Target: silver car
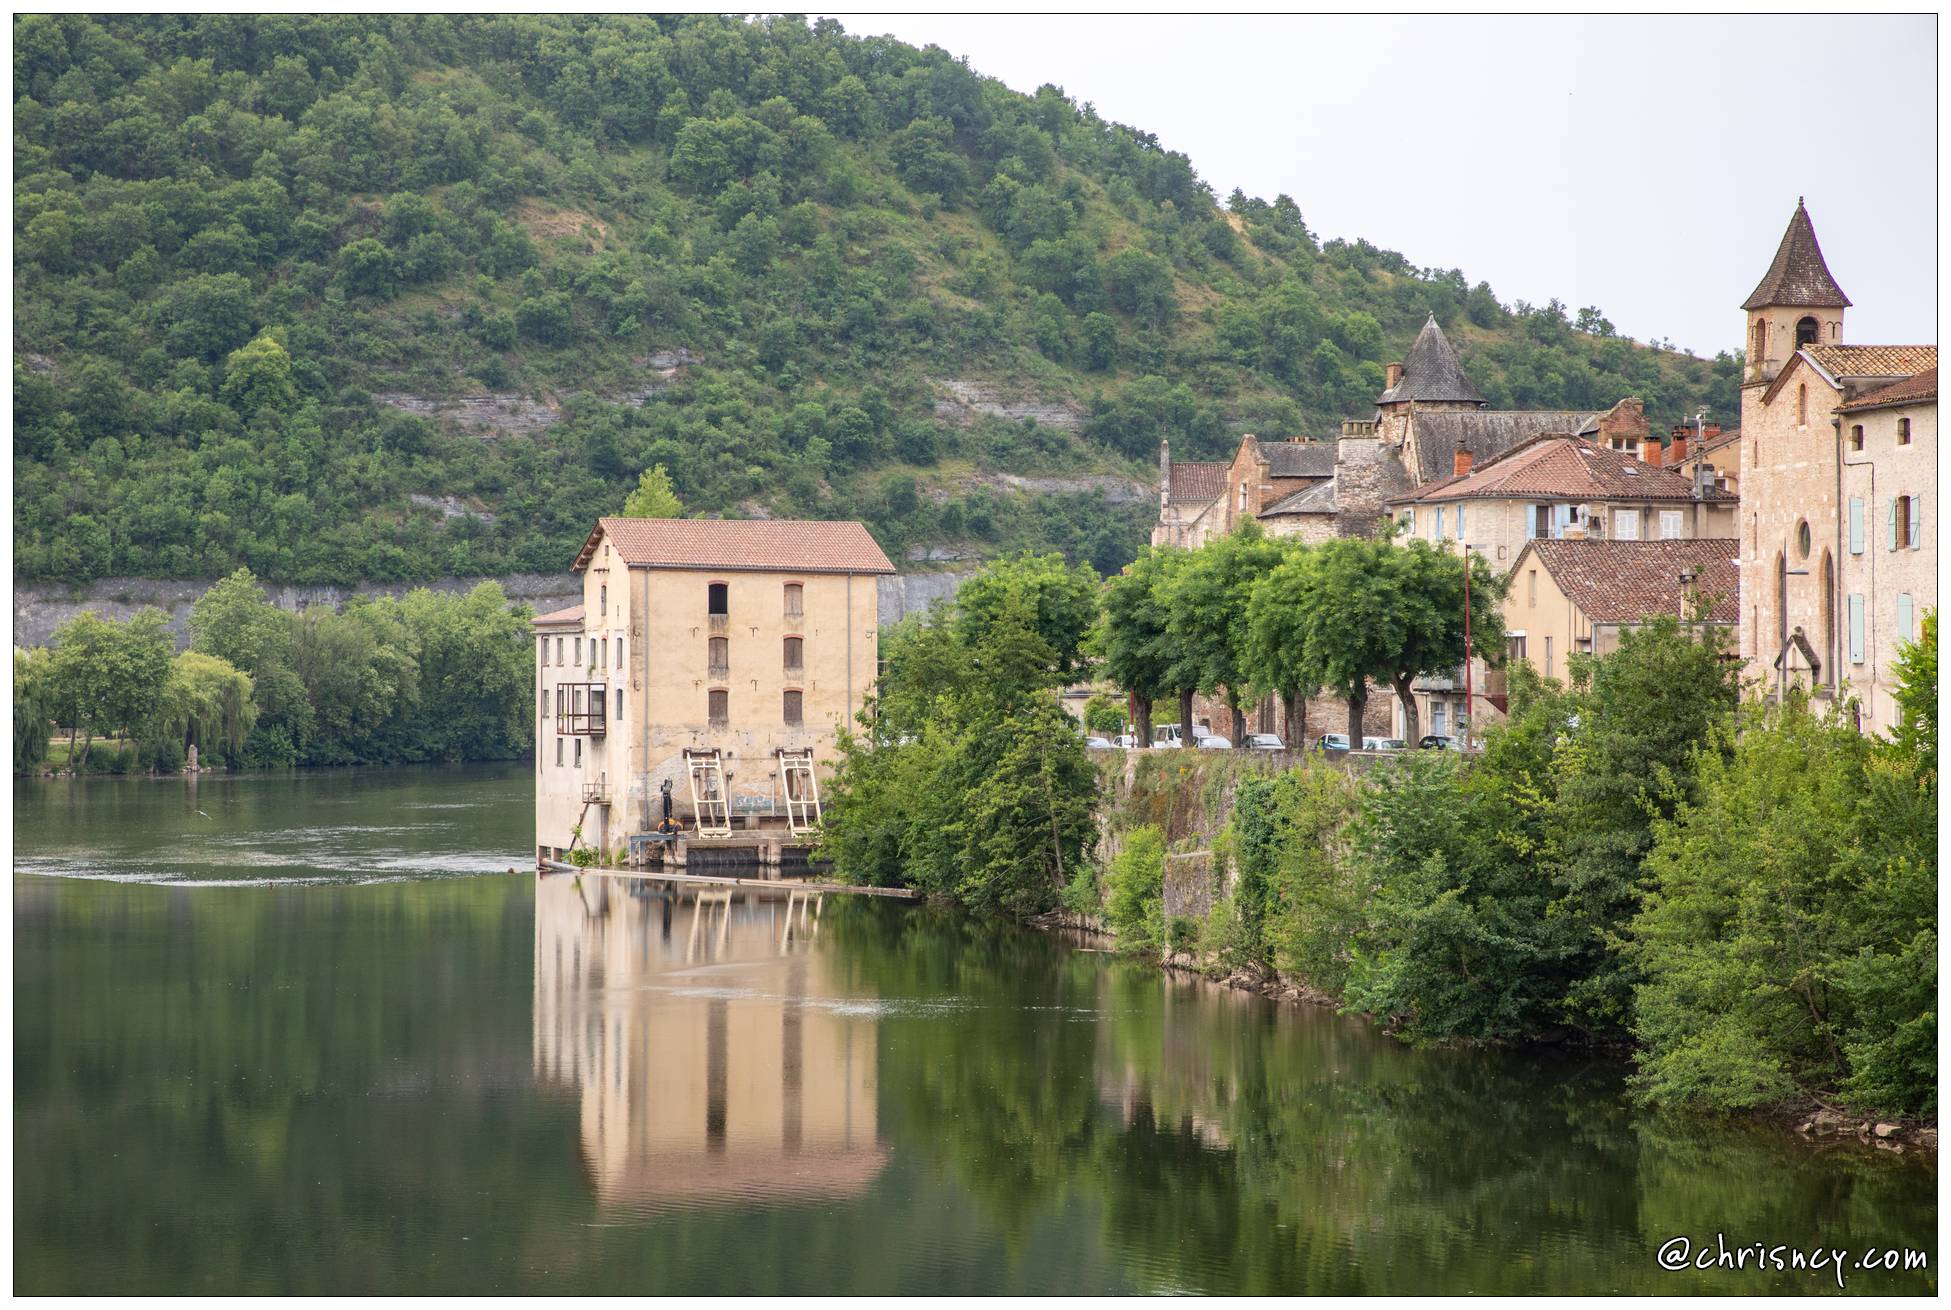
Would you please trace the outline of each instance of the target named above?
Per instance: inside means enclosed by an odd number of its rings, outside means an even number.
[[[1246,742],[1248,750],[1271,751],[1281,751],[1287,749],[1278,734],[1268,733],[1256,733],[1248,736]]]

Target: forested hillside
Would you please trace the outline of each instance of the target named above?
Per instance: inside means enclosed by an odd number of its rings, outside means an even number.
[[[1186,158],[1049,88],[1020,96],[937,50],[848,36],[831,22],[690,17],[68,17],[15,19],[15,543],[19,577],[221,576],[240,564],[280,582],[335,582],[564,569],[595,515],[616,512],[644,467],[665,464],[689,512],[865,518],[897,559],[975,557],[1018,546],[1055,547],[1104,571],[1131,557],[1154,511],[1127,480],[1148,480],[1161,435],[1182,455],[1217,454],[1240,433],[1326,436],[1368,406],[1426,312],[1436,312],[1493,404],[1573,407],[1640,395],[1654,424],[1735,410],[1737,368],[1617,339],[1598,312],[1500,305],[1489,287],[1358,242],[1318,241],[1292,199],[1217,201]]]

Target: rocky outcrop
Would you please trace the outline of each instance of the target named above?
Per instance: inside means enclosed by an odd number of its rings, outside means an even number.
[[[1133,478],[1112,474],[1061,476],[1025,476],[1006,473],[996,473],[977,480],[1015,493],[1042,495],[1078,495],[1101,494],[1107,505],[1118,506],[1150,501],[1157,495],[1155,489]]]
[[[511,435],[526,435],[545,430],[561,419],[562,410],[552,403],[535,400],[519,392],[490,392],[482,395],[435,399],[404,392],[375,393],[373,399],[379,404],[423,417],[468,434],[490,439]]]
[[[1075,430],[1080,427],[1085,416],[1083,409],[1071,402],[1012,396],[996,384],[969,379],[943,379],[934,383],[941,393],[933,405],[936,416],[960,423],[968,423],[979,415],[1015,421],[1030,419],[1052,428]]]

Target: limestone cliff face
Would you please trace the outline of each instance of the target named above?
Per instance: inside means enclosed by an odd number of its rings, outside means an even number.
[[[180,649],[189,642],[188,619],[192,605],[212,583],[207,580],[164,580],[144,578],[104,578],[82,588],[16,580],[13,599],[15,645],[47,646],[55,627],[76,614],[91,610],[106,618],[124,621],[147,605],[163,610]],[[286,586],[264,584],[270,600],[281,607],[295,612],[321,603],[337,606],[357,596],[402,595],[420,585],[441,592],[466,592],[485,578],[442,578],[431,582],[392,584],[363,583],[352,586]],[[878,578],[878,607],[881,626],[891,625],[907,614],[925,612],[932,600],[951,596],[971,572],[916,573]],[[576,574],[512,574],[496,578],[512,601],[528,603],[538,614],[582,603],[583,593]]]

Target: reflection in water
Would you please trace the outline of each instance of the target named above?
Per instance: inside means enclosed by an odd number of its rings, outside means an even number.
[[[875,1023],[870,1004],[827,1000],[840,990],[827,984],[828,958],[814,952],[822,906],[722,893],[675,895],[647,882],[599,876],[546,875],[536,880],[533,1048],[537,1080],[580,1092],[582,1149],[600,1202],[608,1210],[648,1213],[696,1204],[846,1198],[862,1194],[888,1159],[877,1132]]]

